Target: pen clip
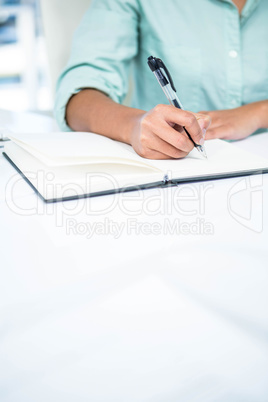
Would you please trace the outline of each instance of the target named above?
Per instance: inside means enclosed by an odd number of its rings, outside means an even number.
[[[174,83],[170,74],[167,68],[162,60],[158,58],[155,58],[155,61],[156,59],[158,66],[159,64],[159,67],[163,69],[167,75],[169,82],[171,86],[175,93],[176,92],[177,92],[175,87],[174,84]]]

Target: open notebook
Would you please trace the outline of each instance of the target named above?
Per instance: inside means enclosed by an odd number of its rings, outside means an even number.
[[[204,159],[195,148],[186,158],[175,160],[150,160],[139,157],[130,146],[93,133],[55,132],[57,133],[19,134],[8,135],[11,141],[5,144],[4,156],[22,175],[46,202],[52,202],[106,194],[143,188],[147,188],[175,183],[240,176],[245,175],[268,172],[268,160],[249,153],[221,140],[212,140],[205,143],[208,159]]]

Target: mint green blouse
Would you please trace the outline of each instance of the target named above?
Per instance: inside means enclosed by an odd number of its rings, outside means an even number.
[[[231,0],[94,0],[75,33],[70,60],[58,80],[55,108],[56,117],[61,129],[68,130],[65,120],[65,108],[70,97],[84,88],[95,88],[104,92],[115,101],[121,103],[128,92],[129,74],[133,76],[133,93],[131,105],[144,110],[149,110],[159,103],[168,103],[152,72],[148,69],[147,58],[151,55],[161,58],[169,68],[176,87],[178,95],[185,109],[195,112],[202,110],[229,109],[253,102],[268,99],[268,0],[247,0],[241,16]]]

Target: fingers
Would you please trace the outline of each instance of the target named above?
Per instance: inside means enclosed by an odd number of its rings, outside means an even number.
[[[235,134],[234,132],[234,128],[232,124],[230,124],[230,115],[232,115],[233,111],[231,110],[220,110],[216,111],[200,112],[202,114],[206,113],[211,119],[211,123],[206,134],[206,139],[214,139],[219,138],[224,139],[228,139],[232,138]]]
[[[204,135],[210,124],[210,117],[206,115],[190,113],[191,112],[178,109],[172,106],[164,105],[158,105],[139,119],[139,127],[133,132],[131,144],[138,154],[146,158],[153,159],[181,158],[187,155],[193,149],[194,145],[186,133],[184,127],[188,132],[195,143],[202,145],[204,144]]]
[[[210,128],[207,132],[206,138],[209,139],[217,139],[215,138],[224,139],[238,139],[239,137],[236,138],[235,135],[233,128],[227,124],[228,125],[221,125],[213,127]]]
[[[206,138],[209,139],[217,138],[226,139],[238,140],[246,137],[256,130],[258,126],[256,123],[255,115],[251,111],[251,105],[245,105],[240,107],[231,109],[221,110],[217,110],[206,112],[212,119],[212,123],[208,130]]]
[[[204,114],[201,112],[199,113],[195,113],[196,118],[202,130],[203,130],[207,131],[212,122],[211,120],[211,116],[208,114]]]
[[[213,128],[211,128],[207,131],[206,136],[206,140],[209,140],[219,138],[217,135],[217,129]]]
[[[163,123],[162,125],[157,126],[155,130],[155,134],[164,142],[171,145],[174,150],[184,151],[182,152],[188,153],[192,150],[194,146],[192,142],[188,137],[184,130],[182,132],[178,133],[178,131],[173,128],[168,124]],[[157,140],[157,136],[156,139],[154,140]]]
[[[156,152],[166,156],[165,157],[160,159],[177,159],[185,157],[190,151],[193,147],[192,141],[191,143],[187,137],[187,139],[190,143],[190,149],[189,149],[185,151],[176,147],[172,146],[172,145],[156,135],[154,135],[150,137],[144,137],[144,139],[141,139],[144,148],[148,150],[147,154],[147,158],[152,159],[157,159],[159,158],[155,158]]]
[[[211,122],[209,126],[209,129],[211,129],[215,127],[218,127],[223,124],[222,123],[223,113],[225,111],[209,111],[203,112],[204,111],[200,112],[199,111],[198,115],[201,114],[201,115],[209,117]]]
[[[185,127],[191,136],[194,142],[198,144],[203,145],[204,141],[202,129],[194,113],[188,112],[189,111],[180,110],[171,106],[163,105],[157,105],[154,109],[157,113],[161,114],[163,119],[170,124],[177,124]],[[204,116],[204,126],[208,126],[207,120]]]

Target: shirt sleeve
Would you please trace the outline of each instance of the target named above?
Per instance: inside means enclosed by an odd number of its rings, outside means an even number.
[[[92,4],[82,20],[74,35],[71,54],[69,61],[59,78],[57,85],[55,105],[55,117],[61,129],[65,131],[70,130],[66,122],[65,116],[66,112],[66,106],[71,96],[77,93],[84,88],[92,88],[97,89],[105,93],[116,102],[121,103],[126,95],[128,90],[128,78],[130,63],[132,59],[136,56],[138,48],[138,25],[139,15],[136,0],[93,0]]]

